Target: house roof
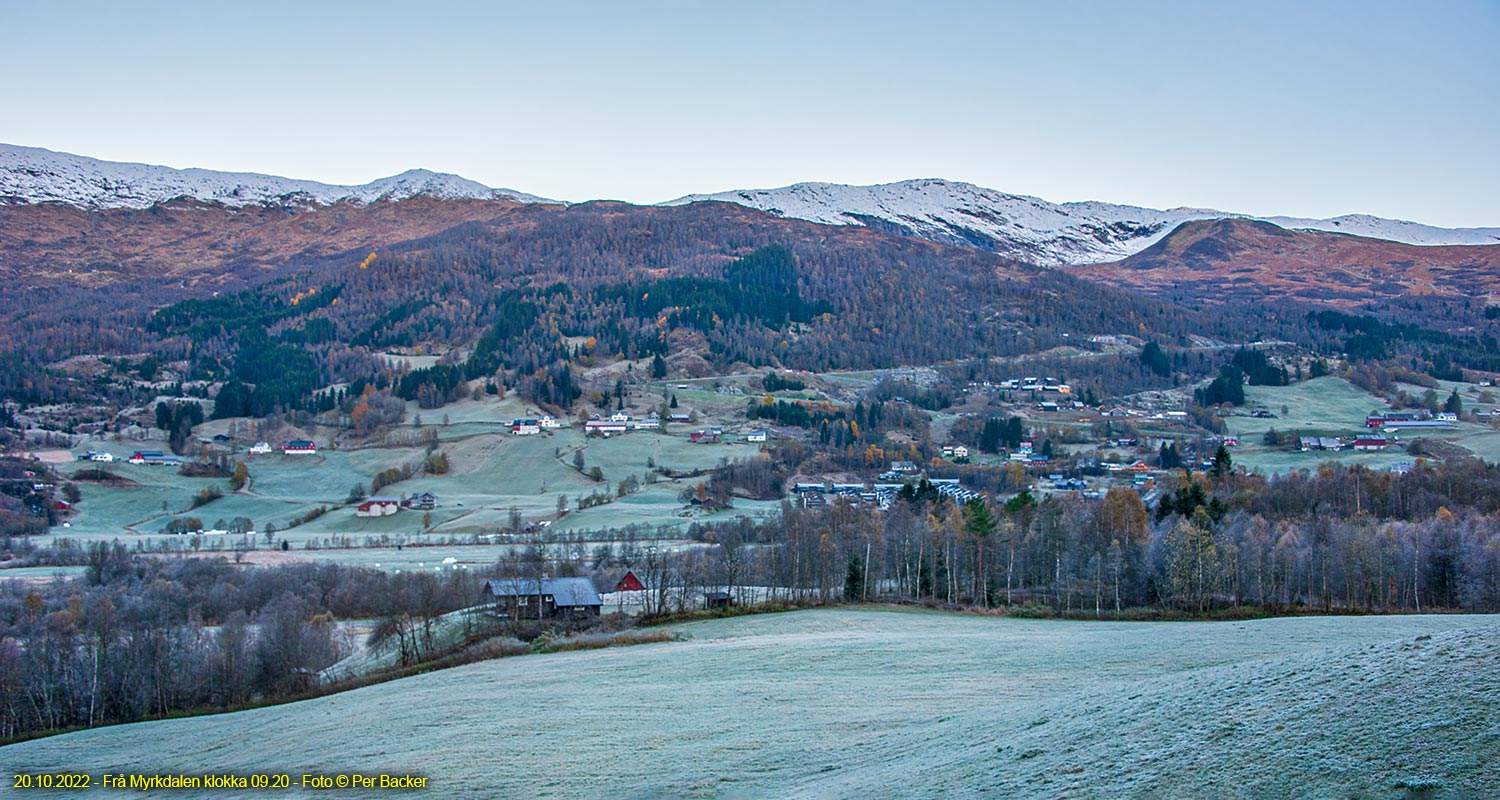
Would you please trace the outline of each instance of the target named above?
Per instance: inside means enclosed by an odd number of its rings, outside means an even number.
[[[398,504],[401,502],[399,497],[385,496],[376,496],[367,498],[366,504]]]
[[[487,582],[486,593],[495,597],[506,597],[552,595],[556,606],[565,607],[588,606],[602,606],[602,602],[590,579],[584,578],[545,578],[540,581],[540,588],[536,579],[491,579]]]

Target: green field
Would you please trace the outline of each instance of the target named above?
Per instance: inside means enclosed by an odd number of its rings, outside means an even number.
[[[1239,437],[1242,445],[1233,452],[1235,463],[1249,469],[1272,473],[1314,468],[1325,460],[1363,464],[1373,469],[1385,469],[1394,464],[1414,460],[1400,446],[1377,452],[1292,452],[1288,445],[1273,448],[1263,445],[1262,437],[1270,427],[1284,434],[1349,436],[1365,431],[1364,419],[1370,411],[1388,407],[1383,399],[1357,388],[1342,378],[1327,376],[1282,387],[1245,386],[1246,402],[1243,410],[1266,409],[1274,417],[1228,416],[1224,418],[1228,433]],[[1410,430],[1396,434],[1402,445],[1414,439],[1429,439],[1453,443],[1487,460],[1500,462],[1500,431],[1470,422],[1461,422],[1448,429]]]
[[[371,477],[388,467],[420,463],[426,452],[422,447],[373,447],[322,451],[315,457],[243,454],[253,479],[245,493],[230,493],[197,509],[189,508],[196,494],[206,486],[228,492],[227,480],[181,477],[174,468],[138,466],[117,462],[101,466],[134,485],[81,484],[82,498],[68,528],[55,528],[55,534],[78,540],[167,541],[183,549],[194,543],[187,537],[169,540],[162,533],[168,521],[177,516],[197,516],[207,527],[239,517],[251,518],[259,532],[271,523],[293,550],[316,559],[372,563],[374,559],[332,550],[305,551],[308,543],[337,539],[362,544],[366,537],[417,538],[492,534],[508,526],[513,508],[530,522],[556,519],[561,498],[571,512],[558,521],[556,531],[596,531],[643,524],[681,527],[697,521],[776,513],[777,504],[741,501],[738,508],[712,516],[685,507],[677,496],[705,478],[671,480],[649,475],[655,467],[685,473],[707,470],[726,460],[758,457],[760,447],[737,442],[731,433],[720,444],[692,444],[685,436],[689,429],[637,432],[605,438],[586,438],[580,429],[566,427],[535,436],[511,436],[507,422],[517,416],[536,416],[537,410],[513,398],[502,401],[463,401],[423,415],[424,427],[437,431],[441,450],[449,457],[450,471],[443,475],[422,475],[382,488],[380,494],[403,496],[427,490],[440,495],[439,506],[429,512],[405,511],[383,518],[357,518],[353,505],[343,505],[354,486],[369,490]],[[595,493],[613,493],[626,477],[634,477],[643,487],[638,493],[581,511],[579,499]],[[226,551],[244,542],[239,538],[204,537],[195,547]],[[574,451],[583,452],[586,472],[598,466],[605,480],[597,482],[573,468]],[[326,514],[293,528],[292,522],[321,505],[330,509]],[[140,445],[113,443],[101,446],[123,458]],[[72,461],[60,467],[66,473],[102,465]]]
[[[831,609],[680,625],[684,640],[666,644],[508,658],[417,676],[328,697],[231,714],[109,727],[13,745],[0,750],[11,772],[103,771],[272,773],[417,773],[429,776],[431,797],[669,798],[874,797],[1112,798],[1117,797],[1305,798],[1390,797],[1402,780],[1432,780],[1441,799],[1490,796],[1499,731],[1500,631],[1493,616],[1300,618],[1218,623],[1124,623],[1029,620],[915,611]],[[283,797],[327,796],[295,785]],[[344,790],[338,797],[383,797],[378,791]],[[173,797],[215,797],[211,792],[177,791]]]

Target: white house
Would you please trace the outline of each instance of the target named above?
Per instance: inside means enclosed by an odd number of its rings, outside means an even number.
[[[545,429],[556,429],[560,427],[560,424],[556,418],[550,415],[542,415],[537,421],[540,428]]]
[[[622,410],[616,412],[609,417],[609,422],[621,423],[625,423],[629,422],[630,418],[629,414]]]
[[[260,441],[248,449],[251,454],[268,454],[272,452],[272,447],[268,442]]]
[[[747,442],[756,443],[763,443],[767,441],[767,435],[765,431],[761,430],[757,430],[748,433],[745,438]]]

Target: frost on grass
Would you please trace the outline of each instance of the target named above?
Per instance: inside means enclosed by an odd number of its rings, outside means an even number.
[[[1493,616],[1308,618],[1219,623],[1095,623],[865,609],[830,609],[697,622],[672,628],[682,639],[648,647],[617,647],[526,655],[433,672],[323,698],[239,713],[102,728],[2,748],[12,770],[123,769],[199,772],[417,770],[434,777],[433,797],[1031,797],[1394,798],[1427,790],[1436,798],[1498,797],[1492,769],[1500,750],[1500,631]]]

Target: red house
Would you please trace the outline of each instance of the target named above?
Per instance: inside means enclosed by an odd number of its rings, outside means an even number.
[[[643,591],[647,588],[642,581],[635,575],[633,571],[627,571],[614,588],[614,592],[631,591]]]

